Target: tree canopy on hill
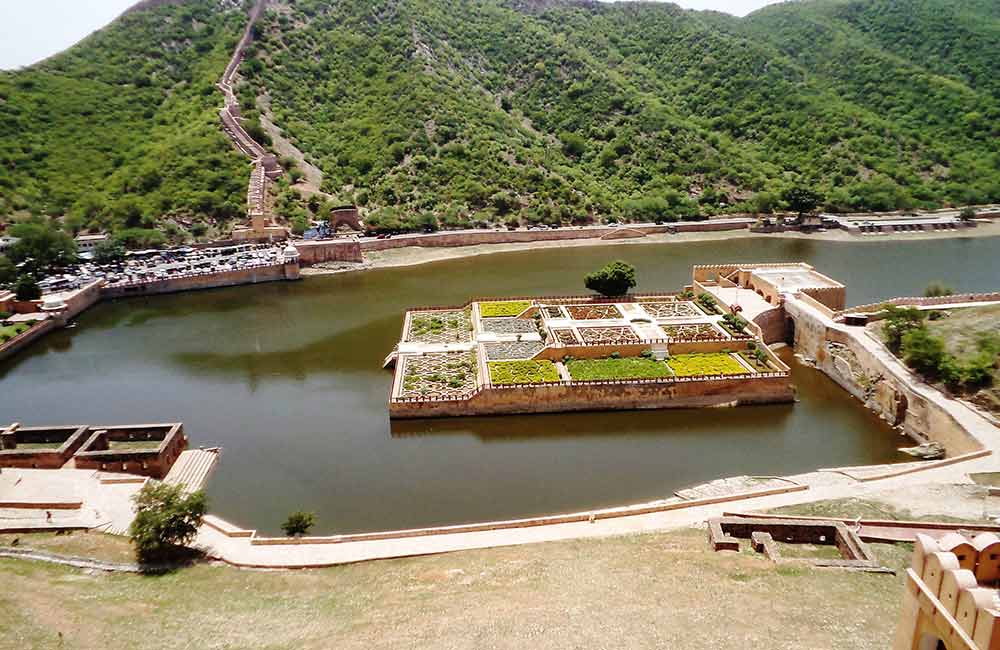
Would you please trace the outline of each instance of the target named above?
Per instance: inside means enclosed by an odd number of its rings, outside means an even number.
[[[593,219],[658,220],[694,219],[721,212],[786,210],[790,188],[810,187],[829,211],[902,209],[1000,201],[1000,71],[992,46],[1000,36],[1000,15],[987,0],[821,0],[773,5],[742,19],[715,13],[685,11],[667,3],[608,3],[416,0],[383,3],[366,0],[275,0],[255,30],[258,37],[240,69],[245,81],[237,90],[249,130],[260,131],[258,97],[265,99],[282,134],[323,172],[322,188],[336,202],[356,202],[373,210],[370,221],[383,231],[463,227],[496,223],[585,223]],[[66,224],[134,231],[158,227],[175,239],[224,223],[241,213],[247,171],[218,128],[216,82],[247,17],[214,0],[191,1],[133,13],[68,52],[23,72],[0,74],[0,120],[10,127],[0,132],[0,216],[22,211],[68,216]],[[278,188],[278,212],[301,231],[317,213],[283,181]]]

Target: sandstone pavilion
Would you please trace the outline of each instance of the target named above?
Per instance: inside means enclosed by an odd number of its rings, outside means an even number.
[[[677,408],[788,402],[794,400],[787,367],[766,345],[782,338],[784,320],[771,295],[782,284],[819,284],[825,293],[843,287],[802,264],[753,265],[753,270],[739,265],[695,267],[691,284],[681,294],[643,294],[614,298],[571,296],[476,300],[458,307],[410,309],[405,316],[401,340],[385,362],[396,367],[389,403],[390,416],[399,418],[553,412],[586,410]]]

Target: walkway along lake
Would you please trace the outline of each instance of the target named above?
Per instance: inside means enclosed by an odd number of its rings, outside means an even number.
[[[312,278],[304,281],[124,300],[97,306],[80,318],[78,327],[54,333],[0,367],[0,422],[35,424],[183,421],[195,445],[222,445],[226,451],[209,487],[213,512],[237,524],[275,533],[286,514],[297,509],[317,511],[317,534],[379,530],[543,514],[638,502],[669,496],[677,488],[729,475],[795,473],[822,467],[903,460],[894,448],[906,442],[829,380],[809,368],[793,365],[799,404],[711,410],[601,413],[389,422],[385,401],[392,374],[379,366],[399,336],[404,309],[411,306],[457,304],[475,296],[581,293],[583,275],[612,259],[624,259],[637,266],[641,290],[676,290],[689,281],[692,264],[740,261],[804,261],[847,285],[850,305],[900,295],[919,295],[929,281],[940,280],[966,292],[1000,288],[1000,238],[844,243],[759,239],[656,245],[600,246],[497,254],[418,266]]]

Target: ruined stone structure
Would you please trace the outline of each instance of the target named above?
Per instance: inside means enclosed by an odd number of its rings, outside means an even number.
[[[936,540],[924,535],[917,536],[910,568],[906,572],[906,589],[892,650],[1000,650],[1000,592],[996,589],[1000,578],[1000,537],[989,532],[971,536],[950,533]]]
[[[108,426],[23,427],[16,422],[0,430],[0,467],[43,469],[58,469],[64,467],[126,473],[157,478],[164,478],[180,454],[187,446],[188,442],[181,423]]]

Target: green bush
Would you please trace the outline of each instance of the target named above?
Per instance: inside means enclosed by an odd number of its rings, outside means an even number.
[[[606,296],[624,296],[628,291],[636,286],[636,273],[634,267],[622,261],[614,261],[598,271],[587,275],[585,279],[586,288]]]
[[[311,512],[297,511],[290,514],[282,524],[281,528],[285,535],[290,537],[301,536],[308,533],[315,523],[315,514]]]
[[[135,547],[137,558],[144,563],[168,560],[179,548],[193,539],[207,510],[207,501],[203,492],[186,493],[183,486],[156,482],[146,484],[133,498],[135,505],[135,517],[129,528],[129,535]]]

